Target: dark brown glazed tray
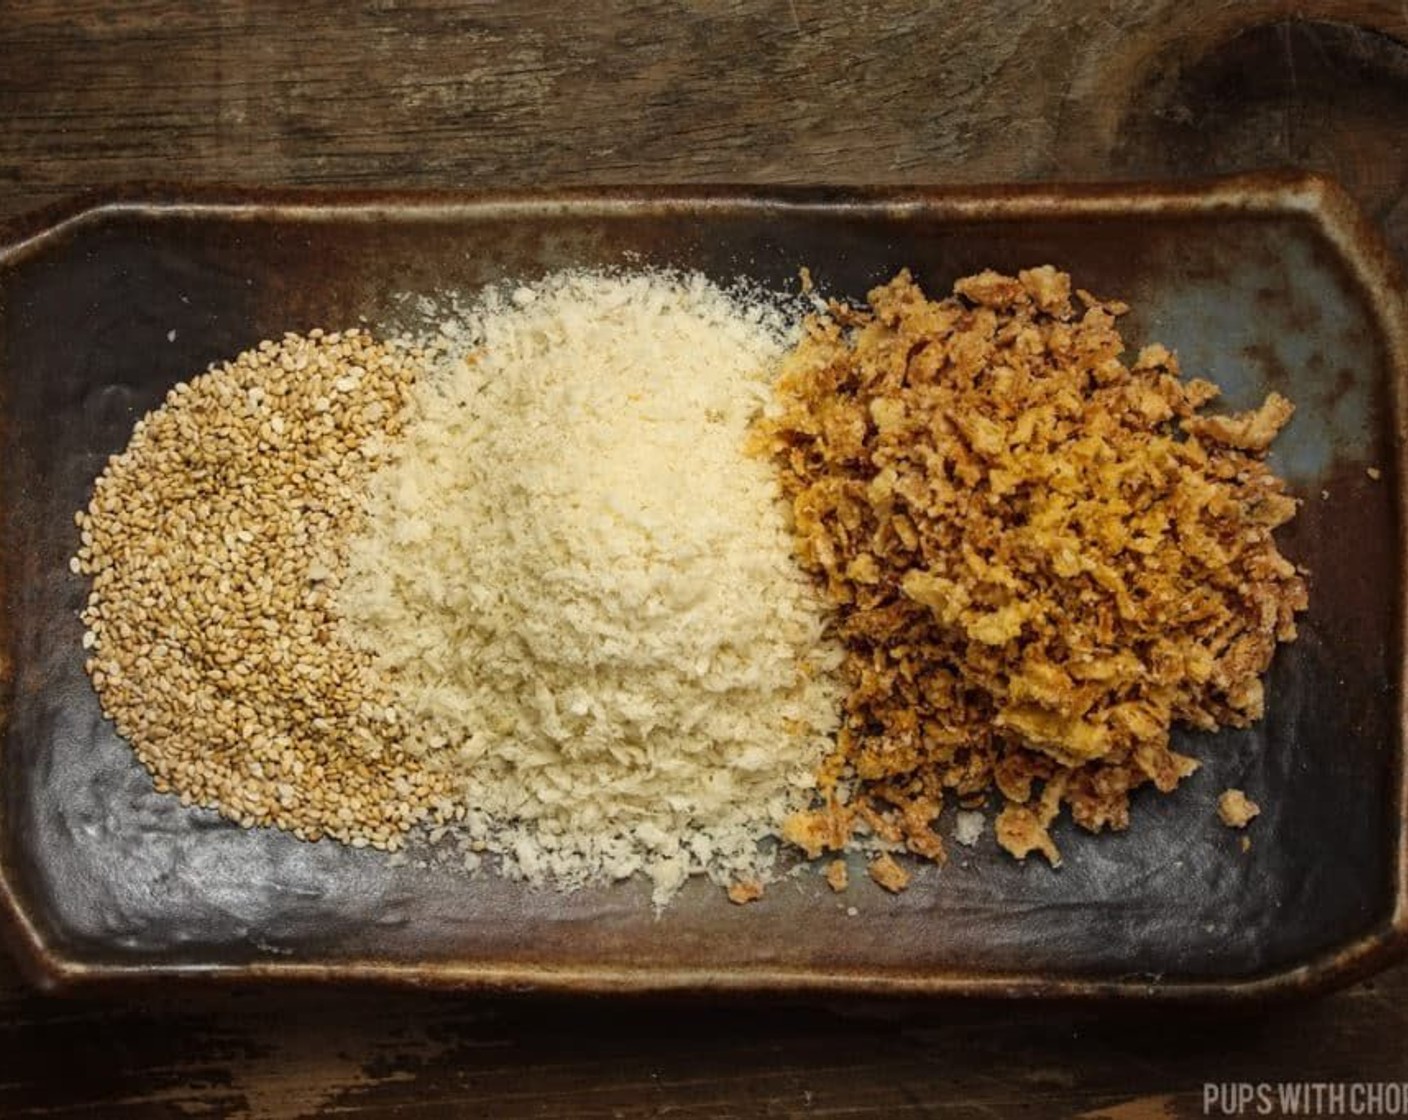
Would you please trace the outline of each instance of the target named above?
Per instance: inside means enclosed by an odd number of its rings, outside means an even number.
[[[724,990],[1245,999],[1324,988],[1387,962],[1408,933],[1403,746],[1403,395],[1408,358],[1404,284],[1374,232],[1336,188],[1312,177],[1278,176],[1174,186],[872,191],[731,189],[602,191],[550,195],[323,195],[151,189],[90,200],[0,229],[0,510],[4,516],[0,877],[11,942],[32,978],[46,986],[183,975],[250,980],[294,978],[594,992]],[[1297,643],[1280,651],[1270,674],[1268,717],[1253,730],[1177,737],[1205,766],[1172,797],[1138,796],[1130,832],[1096,837],[1058,825],[1064,868],[1010,861],[987,834],[943,868],[920,868],[908,893],[891,898],[854,866],[850,893],[835,897],[814,872],[775,885],[757,905],[733,907],[717,888],[696,881],[657,919],[640,882],[564,895],[262,830],[246,831],[160,794],[102,716],[83,672],[78,611],[87,587],[66,566],[93,476],[173,383],[264,338],[295,328],[404,324],[403,292],[463,291],[568,265],[671,264],[788,289],[804,263],[829,293],[857,297],[905,265],[933,292],[972,270],[1053,263],[1071,271],[1079,285],[1132,302],[1125,337],[1175,347],[1187,373],[1214,378],[1238,408],[1276,387],[1300,406],[1272,457],[1305,504],[1283,547],[1312,573],[1312,600]],[[1263,805],[1247,854],[1214,814],[1217,793],[1235,784]]]

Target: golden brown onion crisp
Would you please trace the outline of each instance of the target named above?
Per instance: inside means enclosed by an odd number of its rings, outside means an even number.
[[[1126,828],[1130,790],[1149,783],[1168,793],[1199,764],[1169,749],[1170,726],[1245,726],[1264,714],[1261,679],[1278,641],[1292,640],[1308,595],[1302,575],[1278,550],[1272,532],[1294,516],[1298,504],[1261,458],[1294,407],[1276,393],[1252,413],[1202,416],[1219,389],[1205,380],[1182,380],[1175,355],[1153,344],[1128,363],[1116,320],[1128,307],[1071,290],[1070,277],[1045,265],[1008,277],[990,271],[959,280],[950,298],[931,301],[905,272],[871,293],[865,310],[837,305],[811,320],[777,382],[777,409],[759,425],[761,450],[775,460],[792,506],[798,556],[837,609],[836,628],[846,647],[844,725],[820,775],[821,806],[789,821],[785,836],[812,856],[842,848],[857,831],[939,861],[944,851],[933,826],[949,789],[970,806],[994,786],[1006,801],[995,828],[1000,843],[1019,858],[1035,850],[1059,863],[1048,829],[1064,803],[1087,830]]]

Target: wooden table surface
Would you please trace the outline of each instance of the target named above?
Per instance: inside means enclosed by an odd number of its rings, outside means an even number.
[[[1408,7],[1399,0],[1285,3],[1262,0],[1009,0],[915,3],[456,3],[392,0],[358,3],[0,0],[0,219],[102,184],[142,179],[249,184],[472,187],[661,182],[931,183],[1186,176],[1273,166],[1313,167],[1340,178],[1408,263]],[[1197,1116],[1205,1082],[1408,1081],[1408,966],[1310,1004],[1238,1015],[1001,1004],[573,1002],[418,993],[166,989],[60,999],[32,992],[0,958],[0,1116],[391,1116]]]

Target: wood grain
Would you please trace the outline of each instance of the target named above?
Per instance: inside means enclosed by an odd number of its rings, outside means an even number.
[[[1151,107],[1156,118],[1181,72],[1247,27],[1266,26],[1291,9],[1357,26],[1366,43],[1384,33],[1408,40],[1408,16],[1400,3],[1154,1],[1143,3],[998,1],[986,3],[684,3],[589,5],[574,12],[552,3],[462,4],[388,0],[352,7],[279,1],[184,6],[151,0],[115,5],[47,0],[7,0],[0,4],[0,104],[4,110],[0,214],[12,213],[87,186],[137,178],[270,184],[501,185],[621,181],[969,182],[1107,175],[1125,126],[1156,131],[1135,102],[1153,71],[1165,75]],[[1249,136],[1234,155],[1246,164],[1286,161],[1282,135]],[[1289,55],[1269,62],[1285,73],[1304,63]]]
[[[1408,262],[1408,7],[1398,1],[1010,0],[920,3],[444,3],[428,0],[335,3],[0,0],[0,219],[94,186],[145,179],[268,185],[519,186],[617,182],[959,182],[1184,176],[1279,165],[1311,167],[1342,179]],[[238,992],[177,989],[57,1000],[28,990],[0,959],[0,1116],[675,1116],[1199,1116],[1204,1081],[1408,1079],[1408,967],[1310,1005],[1239,1017],[1002,1005],[719,1005],[550,1001],[309,990]]]
[[[1057,1009],[1031,1005],[700,1005],[486,999],[457,996],[323,992],[154,994],[131,1000],[50,1000],[9,986],[0,999],[4,1025],[0,1113],[8,1117],[62,1114],[126,1117],[169,1115],[300,1117],[320,1114],[635,1117],[796,1116],[1069,1116],[1114,1110],[1115,1115],[1167,1115],[1200,1116],[1203,1082],[1403,1080],[1408,1070],[1405,970],[1295,1011],[1211,1019],[1195,1013]]]

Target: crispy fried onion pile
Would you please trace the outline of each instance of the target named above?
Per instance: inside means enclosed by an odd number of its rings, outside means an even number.
[[[982,805],[995,785],[1005,803],[995,823],[998,842],[1019,859],[1036,850],[1057,866],[1061,857],[1047,830],[1063,806],[1089,831],[1128,826],[1130,791],[1149,782],[1168,793],[1199,764],[1168,746],[1174,721],[1204,730],[1249,724],[1263,715],[1262,681],[1277,643],[1296,635],[1295,614],[1307,606],[1306,583],[1272,538],[1299,505],[1261,458],[1294,407],[1274,392],[1258,410],[1237,415],[1199,415],[1220,390],[1205,379],[1182,380],[1173,353],[1151,344],[1128,366],[1116,320],[1128,306],[1078,291],[1072,306],[1070,277],[1046,265],[1010,277],[989,271],[958,281],[951,298],[929,301],[906,271],[871,293],[865,310],[835,304],[811,320],[779,376],[775,406],[758,424],[756,450],[774,459],[793,509],[798,557],[829,597],[846,654],[844,727],[821,769],[817,805],[789,819],[784,835],[814,858],[862,836],[942,862],[945,849],[934,827],[949,789],[964,808]]]

